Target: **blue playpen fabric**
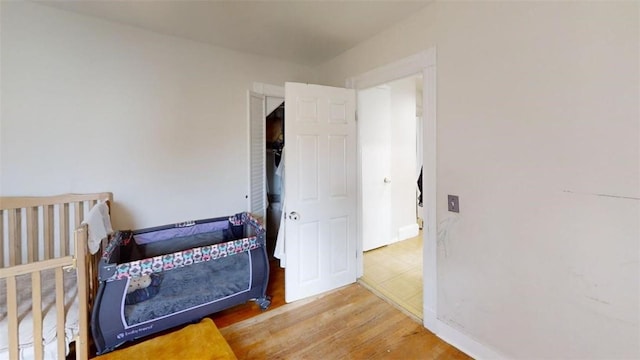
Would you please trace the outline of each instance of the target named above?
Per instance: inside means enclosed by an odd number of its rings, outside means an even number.
[[[240,292],[250,289],[251,285],[250,273],[249,254],[245,252],[213,261],[204,262],[163,272],[163,278],[156,295],[149,299],[132,305],[126,305],[124,311],[127,324],[132,325],[155,319],[197,306],[209,303]]]

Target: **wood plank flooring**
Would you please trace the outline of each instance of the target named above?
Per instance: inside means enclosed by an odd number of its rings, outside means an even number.
[[[418,323],[358,284],[354,284],[312,299],[284,305],[278,308],[220,329],[223,335],[239,359],[470,359],[467,355],[441,340]]]
[[[265,312],[252,302],[246,303],[210,316],[214,321],[239,359],[407,359],[470,359],[467,355],[438,338],[417,322],[357,283],[310,299],[288,304],[284,303],[284,270],[279,267],[277,262],[272,260],[268,293],[272,298],[272,306]]]
[[[264,313],[255,302],[251,301],[208,316],[210,317],[219,329],[241,321]],[[284,297],[284,269],[280,268],[279,264],[279,260],[271,260],[270,265],[269,283],[266,294],[271,297],[271,305],[266,311],[271,311],[285,304]]]

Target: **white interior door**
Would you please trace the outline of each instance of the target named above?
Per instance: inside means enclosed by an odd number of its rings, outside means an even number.
[[[391,165],[390,161],[391,147],[391,103],[390,90],[388,86],[379,86],[358,91],[358,133],[360,145],[362,197],[362,230],[363,252],[389,244],[391,237]]]
[[[266,173],[265,166],[266,162],[265,129],[265,96],[250,91],[249,96],[249,121],[250,143],[250,182],[249,205],[249,210],[253,215],[264,223],[266,219]]]
[[[356,276],[356,160],[355,90],[295,83],[285,83],[285,173],[284,177],[286,222],[285,248],[286,260],[285,283],[285,301],[290,302],[311,296],[355,282]]]

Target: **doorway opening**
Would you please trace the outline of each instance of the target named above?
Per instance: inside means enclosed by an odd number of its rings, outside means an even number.
[[[423,263],[422,281],[423,325],[435,333],[442,324],[436,317],[438,280],[436,274],[437,265],[436,220],[436,67],[435,47],[354,77],[348,78],[346,82],[346,88],[358,91],[394,81],[415,74],[422,74],[423,94],[421,98],[424,110],[423,121],[424,150],[423,155],[424,170],[423,177],[423,196],[424,212],[420,220],[424,219],[423,237],[420,232],[421,220],[404,231],[409,232],[418,227],[416,235],[424,239],[422,255]],[[356,243],[354,251],[333,251],[332,253],[339,256],[331,260],[351,260],[353,253],[356,264],[356,272],[355,277],[360,278],[364,275],[363,229],[364,227],[362,219],[363,207],[361,163],[361,147],[357,147],[357,160],[348,162],[357,165],[350,168],[357,171],[357,185],[349,187],[357,190]],[[253,106],[254,103],[264,105],[264,97],[271,95],[286,97],[283,87],[254,83],[253,92],[262,98],[255,101],[252,94],[251,115],[255,107],[257,111],[264,111],[264,106]],[[254,159],[253,145],[258,144],[264,154],[264,121],[255,121],[254,117],[250,116],[250,131],[252,135],[250,159]],[[265,181],[252,181],[250,185],[249,209],[258,211],[267,207],[254,206],[252,200],[260,198],[261,193],[266,201],[266,192],[258,189]],[[264,163],[250,161],[250,174],[264,174]],[[305,102],[296,107],[308,115],[316,108]],[[262,127],[262,141],[256,142],[259,136],[253,137],[253,127]],[[355,138],[362,128],[360,120],[353,124],[359,129],[350,136]],[[330,113],[337,115],[345,113],[332,108]],[[302,262],[307,267],[317,265],[317,262]],[[298,269],[299,263],[287,265],[287,270],[291,267]],[[293,103],[293,95],[286,105],[290,107]],[[287,283],[291,271],[286,271]],[[339,105],[345,103],[340,101],[330,104]],[[415,187],[412,183],[409,188],[415,192]],[[287,251],[288,254],[296,254],[296,251]],[[315,267],[320,270],[330,268],[325,266],[321,268]],[[261,119],[265,118],[266,113],[262,112]],[[286,172],[291,176],[291,168]],[[292,283],[300,279],[292,278]],[[265,159],[264,155],[255,157]],[[349,169],[349,167],[340,167],[340,169]],[[292,260],[300,260],[293,256]],[[288,141],[292,144],[290,135]],[[292,209],[282,209],[290,212]],[[280,266],[286,266],[281,261]],[[352,234],[346,238],[351,239]]]
[[[267,249],[270,259],[274,259],[277,239],[280,229],[283,213],[283,201],[284,197],[283,186],[283,178],[284,166],[283,151],[285,143],[284,132],[285,113],[284,108],[284,98],[269,96],[265,96],[265,170],[266,174],[265,185],[267,199],[266,220],[266,231]]]
[[[357,97],[362,203],[363,275],[360,281],[377,294],[387,299],[409,315],[421,321],[423,317],[423,239],[422,232],[423,216],[421,180],[423,151],[422,138],[423,131],[422,120],[422,73],[357,91]]]

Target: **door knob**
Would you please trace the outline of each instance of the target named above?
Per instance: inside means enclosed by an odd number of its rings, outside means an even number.
[[[299,220],[299,214],[296,212],[294,211],[289,213],[288,218],[291,220]]]
[[[387,184],[391,182],[391,180],[389,178],[385,177],[384,179],[384,183],[388,183]]]

